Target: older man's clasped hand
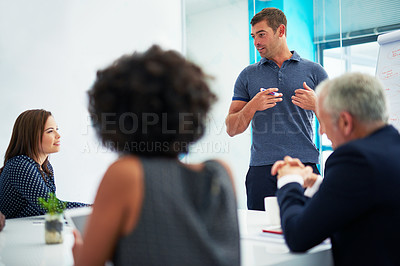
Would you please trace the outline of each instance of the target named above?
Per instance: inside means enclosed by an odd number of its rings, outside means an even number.
[[[291,156],[285,156],[283,160],[276,161],[273,166],[271,170],[271,175],[277,175],[277,179],[281,178],[281,177],[289,175],[300,175],[303,179],[304,183],[303,187],[307,188],[312,186],[315,182],[317,178],[317,174],[313,173],[313,169],[309,166],[305,166],[299,159],[290,157]]]

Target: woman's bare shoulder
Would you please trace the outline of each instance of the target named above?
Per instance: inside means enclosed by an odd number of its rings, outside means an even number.
[[[111,175],[114,177],[122,179],[127,178],[134,178],[140,176],[143,170],[142,168],[142,164],[139,158],[134,156],[123,156],[125,157],[121,157],[111,164],[107,170],[106,175]]]
[[[138,157],[130,156],[125,156],[120,158],[111,164],[104,175],[102,182],[101,187],[106,188],[108,190],[112,190],[121,192],[125,191],[129,192],[129,190],[133,189],[137,189],[139,184],[143,183],[143,170],[142,165]]]

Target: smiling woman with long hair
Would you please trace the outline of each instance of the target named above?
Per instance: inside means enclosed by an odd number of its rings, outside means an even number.
[[[47,198],[49,192],[56,193],[53,169],[48,159],[49,154],[58,152],[60,148],[60,136],[57,125],[50,111],[39,110],[28,110],[20,114],[16,120],[9,145],[5,154],[4,165],[0,170],[0,211],[4,214],[7,219],[12,218],[41,215],[45,214],[45,210],[41,208],[38,202],[39,197]],[[67,202],[67,208],[87,206],[87,204],[74,202]]]

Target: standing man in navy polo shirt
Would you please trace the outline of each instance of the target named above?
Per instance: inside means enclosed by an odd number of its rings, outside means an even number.
[[[265,8],[254,16],[251,21],[251,35],[254,40],[254,44],[262,59],[258,62],[247,67],[240,73],[235,83],[233,99],[226,120],[227,132],[230,136],[234,136],[245,131],[252,121],[252,140],[250,166],[246,178],[247,203],[248,209],[257,210],[264,210],[264,196],[274,196],[276,192],[276,177],[270,175],[273,163],[287,155],[298,158],[306,165],[310,165],[316,173],[319,173],[316,165],[319,160],[319,152],[313,142],[313,122],[316,99],[314,88],[322,81],[327,78],[327,74],[320,64],[301,58],[298,53],[289,50],[286,40],[286,34],[287,22],[285,14],[280,10],[275,8]]]

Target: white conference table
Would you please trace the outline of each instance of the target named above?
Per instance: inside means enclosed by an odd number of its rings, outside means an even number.
[[[7,219],[6,224],[1,233],[0,231],[0,266],[26,266],[31,265],[50,266],[69,266],[73,265],[73,259],[71,249],[74,241],[71,227],[64,225],[64,229],[63,234],[64,240],[62,244],[53,244],[51,245],[45,244],[44,231],[44,216],[34,216],[36,217],[31,217],[12,219]]]
[[[260,266],[264,265],[295,266],[312,266],[314,265],[333,266],[333,259],[331,251],[331,245],[328,240],[304,253],[295,253],[291,252],[285,243],[283,235],[268,233],[263,233],[262,230],[268,228],[268,224],[266,222],[266,213],[263,211],[255,211],[238,209],[238,214],[241,239],[241,261],[242,266]]]
[[[43,266],[69,266],[73,265],[73,259],[71,249],[74,241],[71,227],[67,225],[64,228],[64,242],[60,244],[46,245],[44,239],[44,216],[38,216],[36,217],[31,217],[6,220],[6,226],[0,234],[0,266],[34,266],[38,265]],[[238,210],[241,239],[241,266],[279,265],[305,265],[309,266],[316,265],[321,265],[328,266],[333,265],[331,253],[331,247],[329,243],[325,243],[318,246],[305,253],[291,253],[285,243],[281,235],[262,233],[262,229],[266,227],[265,220],[265,212],[260,211]]]

